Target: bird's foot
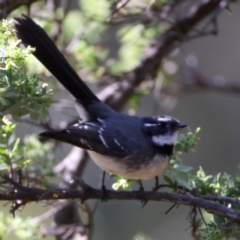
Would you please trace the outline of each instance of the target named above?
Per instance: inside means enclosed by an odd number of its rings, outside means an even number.
[[[159,184],[159,179],[157,175],[155,178],[155,185],[152,190],[153,191],[155,192],[159,190],[160,185]]]
[[[140,201],[142,203],[142,207],[143,207],[147,204],[148,200],[146,198],[146,194],[144,190],[143,186],[140,186],[140,187],[137,193],[137,197]]]
[[[106,188],[105,185],[102,185],[101,192],[101,202],[107,202],[108,198],[108,193]]]

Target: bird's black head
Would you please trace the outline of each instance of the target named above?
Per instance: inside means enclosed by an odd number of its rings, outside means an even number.
[[[177,142],[178,135],[179,131],[187,126],[186,124],[181,124],[180,121],[172,117],[166,116],[152,116],[154,117],[149,117],[143,118],[143,124],[145,129],[150,135],[154,144],[158,146],[171,145],[175,145]]]

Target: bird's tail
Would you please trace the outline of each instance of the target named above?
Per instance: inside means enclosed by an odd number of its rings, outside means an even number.
[[[58,49],[54,43],[42,28],[34,22],[30,17],[24,16],[24,17],[14,19],[17,21],[15,25],[16,33],[17,37],[22,40],[22,43],[26,46],[31,46],[35,48],[34,55],[64,86],[76,99],[79,102],[86,108],[90,104],[95,101],[100,101],[96,96],[83,81],[69,64],[63,55]]]

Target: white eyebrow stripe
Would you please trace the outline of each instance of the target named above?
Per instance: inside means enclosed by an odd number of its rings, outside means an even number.
[[[170,117],[160,117],[156,120],[164,122],[168,122],[172,120],[171,119]]]

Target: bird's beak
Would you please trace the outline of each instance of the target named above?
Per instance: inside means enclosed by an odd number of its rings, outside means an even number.
[[[177,128],[179,130],[180,130],[188,126],[187,124],[179,124]]]

